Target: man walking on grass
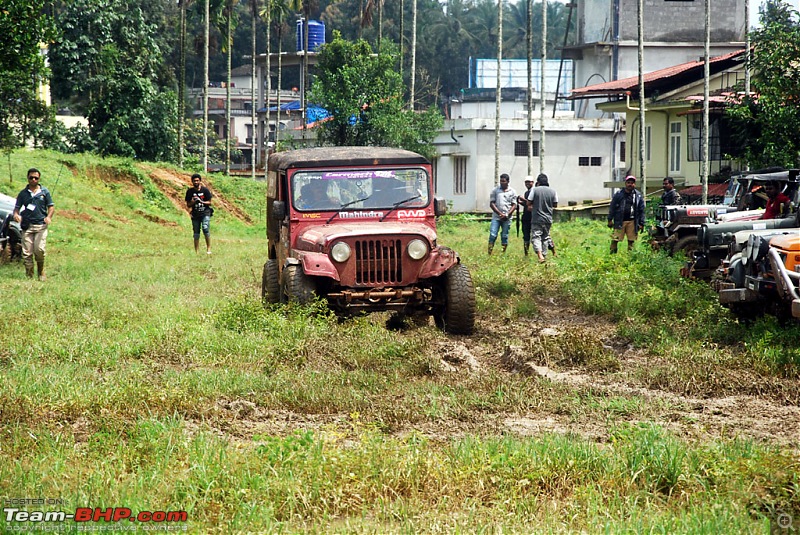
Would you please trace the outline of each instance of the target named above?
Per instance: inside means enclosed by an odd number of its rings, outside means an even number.
[[[213,209],[211,206],[212,193],[206,187],[202,185],[202,179],[200,175],[196,173],[191,176],[192,187],[187,190],[185,197],[186,204],[191,211],[191,217],[193,229],[194,247],[196,253],[199,253],[199,238],[201,230],[204,235],[207,249],[207,254],[211,255],[210,223],[210,219],[213,214]]]
[[[28,186],[18,194],[13,214],[14,220],[19,223],[23,232],[22,239],[22,257],[27,278],[33,278],[33,261],[36,260],[39,281],[46,280],[44,263],[48,230],[54,211],[54,204],[50,192],[39,183],[41,176],[40,171],[35,168],[30,168],[27,174]]]
[[[549,178],[543,173],[538,175],[536,185],[528,194],[528,207],[531,211],[531,242],[540,264],[545,262],[548,249],[552,250],[553,256],[557,256],[550,232],[553,220],[554,208],[558,207],[558,199],[556,191],[549,187]]]

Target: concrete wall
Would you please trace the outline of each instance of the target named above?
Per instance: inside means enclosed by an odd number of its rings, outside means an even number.
[[[606,119],[580,120],[569,118],[546,119],[545,154],[545,172],[550,178],[551,185],[558,192],[560,202],[565,205],[570,201],[596,200],[608,198],[610,192],[603,187],[603,182],[610,180],[612,175],[614,121]],[[495,186],[494,118],[446,120],[444,127],[435,141],[439,156],[436,162],[437,194],[451,202],[453,212],[489,212],[489,194]],[[500,160],[500,172],[510,174],[511,186],[519,193],[524,191],[524,179],[527,174],[527,156],[514,156],[515,141],[527,142],[527,119],[502,119],[501,123]],[[456,194],[454,190],[454,162],[457,157],[466,158],[467,170],[467,187],[465,194]],[[579,166],[580,156],[601,158],[601,166]],[[532,176],[539,174],[539,158],[535,155],[532,159]],[[538,120],[534,127],[533,140],[539,140]]]
[[[677,42],[704,42],[705,4],[704,0],[644,0],[644,35],[646,41]],[[586,0],[578,4],[578,37],[581,44],[613,41],[613,28],[614,0]],[[744,0],[714,0],[711,4],[710,24],[711,42],[743,42],[745,29]],[[638,41],[637,20],[637,0],[619,0],[619,24],[620,40]]]

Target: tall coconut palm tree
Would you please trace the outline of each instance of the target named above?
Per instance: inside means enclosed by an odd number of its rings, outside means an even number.
[[[191,0],[179,0],[180,18],[179,41],[180,39],[179,64],[178,112],[178,165],[182,168],[184,163],[185,127],[185,103],[186,97],[185,93],[186,83],[186,13],[188,5]]]
[[[210,0],[205,0],[204,5],[204,75],[203,98],[203,171],[208,172],[208,100],[209,72],[209,47],[210,25]]]
[[[416,53],[417,31],[417,0],[412,0],[412,32],[411,51],[410,86],[409,109],[413,111],[414,109],[415,90],[416,68]]]
[[[497,62],[496,85],[496,103],[495,126],[495,186],[499,185],[500,163],[500,128],[501,102],[502,98],[501,91],[501,74],[503,43],[503,0],[498,0],[497,5]]]
[[[255,181],[255,173],[257,161],[257,151],[259,150],[258,141],[258,127],[256,115],[256,93],[259,88],[260,84],[256,77],[256,23],[258,16],[258,0],[251,0],[250,7],[251,5],[251,178]]]
[[[225,48],[227,61],[226,92],[226,147],[225,170],[226,177],[230,175],[231,150],[231,134],[230,130],[231,120],[231,102],[232,54],[233,44],[232,31],[236,17],[235,8],[239,0],[226,0],[226,4],[223,12],[224,16],[226,33]]]

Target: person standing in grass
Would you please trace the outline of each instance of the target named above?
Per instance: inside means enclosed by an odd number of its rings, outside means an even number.
[[[517,194],[509,185],[510,176],[504,173],[500,175],[500,185],[492,190],[490,197],[490,207],[492,211],[492,218],[489,237],[488,252],[491,255],[499,231],[500,233],[503,252],[507,249],[511,220],[513,214],[517,207]]]
[[[611,254],[616,254],[618,249],[618,243],[627,237],[628,243],[628,250],[632,250],[639,231],[643,231],[645,222],[645,206],[643,196],[635,187],[636,179],[633,175],[628,175],[625,180],[625,187],[613,195],[610,205],[607,224],[609,228],[613,228],[612,239],[610,250]]]
[[[674,179],[671,177],[664,177],[662,185],[664,191],[661,198],[662,205],[666,206],[671,205],[677,205],[681,204],[682,200],[680,195],[675,188],[674,183]]]
[[[46,252],[46,243],[48,228],[54,213],[54,204],[50,192],[40,184],[41,173],[37,168],[30,168],[27,174],[28,185],[18,194],[13,214],[14,220],[20,224],[22,231],[22,257],[27,278],[33,278],[33,261],[36,260],[39,281],[46,280],[44,261]]]
[[[186,203],[191,212],[191,217],[193,229],[194,247],[196,253],[199,253],[199,240],[201,229],[204,236],[208,255],[211,255],[210,219],[213,214],[213,209],[211,206],[211,201],[213,197],[209,189],[202,185],[202,179],[200,175],[196,173],[191,176],[192,187],[187,190],[185,197]]]
[[[558,199],[556,191],[549,187],[549,178],[543,173],[538,175],[536,185],[528,194],[528,207],[531,211],[531,243],[540,263],[545,262],[548,248],[556,255],[554,244],[550,235],[550,231],[553,221],[554,210],[558,205]]]
[[[527,205],[527,199],[534,185],[533,176],[527,175],[524,182],[527,191],[522,195],[518,196],[517,200],[518,206],[518,210],[522,211],[521,221],[522,219],[523,239],[524,255],[528,257],[531,240],[531,223],[532,211]],[[517,226],[517,231],[520,229]],[[519,218],[519,213],[517,215]]]

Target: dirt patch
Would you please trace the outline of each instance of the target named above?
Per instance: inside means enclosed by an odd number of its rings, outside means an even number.
[[[150,221],[166,227],[178,227],[179,225],[175,222],[169,221],[150,214],[148,214],[140,210],[137,210],[134,212],[141,216]]]
[[[122,216],[115,214],[110,213],[101,207],[92,206],[91,209],[97,212],[107,219],[112,219],[124,223],[129,223],[130,220]]]
[[[78,212],[71,210],[58,210],[57,215],[66,219],[77,220],[81,221],[88,222],[92,221],[92,217],[88,214],[82,212]]]
[[[800,406],[758,391],[729,394],[712,389],[701,397],[679,389],[654,388],[642,379],[642,371],[663,363],[665,359],[638,349],[617,334],[617,325],[601,317],[589,316],[556,299],[543,299],[538,304],[539,315],[534,318],[520,318],[507,322],[500,319],[481,317],[473,336],[449,336],[433,343],[426,351],[431,361],[438,364],[435,374],[470,377],[486,374],[523,374],[554,385],[553,396],[565,396],[565,406],[522,413],[496,413],[477,411],[468,418],[427,421],[391,427],[392,434],[402,437],[415,432],[434,440],[446,442],[462,436],[488,436],[511,435],[531,437],[554,433],[578,437],[600,443],[608,442],[616,426],[652,423],[661,426],[690,441],[741,437],[800,451]],[[296,432],[334,430],[347,433],[353,424],[347,414],[305,414],[289,411],[264,409],[247,400],[219,401],[210,412],[189,427],[207,429],[225,439],[235,442],[248,442],[259,436],[283,436]],[[585,355],[612,356],[617,367],[599,368]]]
[[[146,172],[154,183],[179,211],[189,212],[185,200],[185,192],[191,185],[189,176],[166,169],[140,165],[141,169]],[[222,209],[245,223],[252,224],[252,218],[246,213],[215,190],[211,181],[205,180],[204,184],[211,192],[214,198],[213,206],[217,209]]]
[[[112,184],[119,188],[122,192],[137,196],[141,195],[144,191],[142,186],[134,175],[122,172],[117,168],[96,165],[87,167],[85,171],[86,176],[89,180],[107,185]]]

